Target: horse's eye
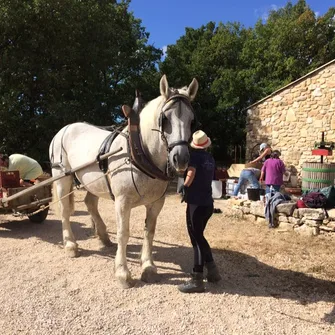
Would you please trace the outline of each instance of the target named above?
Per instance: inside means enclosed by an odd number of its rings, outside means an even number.
[[[160,125],[161,127],[165,125],[168,119],[167,118],[165,114],[162,114],[160,120]]]
[[[162,119],[163,125],[167,123],[168,122],[168,118],[164,115]]]

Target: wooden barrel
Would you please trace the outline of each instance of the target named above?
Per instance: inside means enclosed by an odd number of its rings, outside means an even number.
[[[326,163],[308,162],[304,162],[302,169],[302,191],[313,189],[319,189],[333,185],[334,185],[335,173],[335,163]]]

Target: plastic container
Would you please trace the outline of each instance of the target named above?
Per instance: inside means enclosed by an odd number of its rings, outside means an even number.
[[[232,179],[227,179],[226,184],[226,195],[229,196],[234,196],[234,190],[238,182],[239,178],[230,178]],[[245,194],[246,192],[246,184],[242,184],[239,190],[239,194]]]
[[[252,201],[259,201],[260,199],[261,191],[262,189],[251,188],[247,188],[248,199]]]
[[[213,180],[212,183],[212,197],[215,199],[220,199],[222,196],[222,183],[221,181]]]
[[[230,178],[232,179],[227,179],[226,184],[226,195],[228,196],[232,196],[234,195],[234,191],[235,187],[238,182],[238,178]]]

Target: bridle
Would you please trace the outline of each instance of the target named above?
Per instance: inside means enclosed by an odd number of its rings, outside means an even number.
[[[169,153],[174,147],[184,145],[188,146],[189,144],[189,139],[187,140],[180,140],[174,141],[171,143],[169,143],[164,133],[163,125],[163,121],[167,118],[165,112],[169,109],[165,109],[165,108],[171,101],[176,102],[178,102],[180,108],[180,104],[183,102],[187,104],[187,105],[191,110],[194,116],[194,120],[192,121],[191,128],[191,133],[193,133],[193,131],[196,126],[195,113],[190,101],[188,97],[182,94],[180,94],[178,90],[174,89],[173,90],[173,95],[166,100],[163,105],[161,109],[161,112],[159,118],[159,130],[153,129],[154,130],[159,131],[161,135],[161,138],[165,144],[168,152]]]
[[[183,139],[169,143],[165,135],[163,122],[166,117],[167,120],[166,111],[171,108],[166,106],[172,101],[172,103],[177,102],[179,103],[179,112],[180,110],[180,104],[184,102],[190,107],[194,117],[191,126],[191,131],[196,125],[194,111],[188,97],[179,93],[177,90],[174,90],[172,96],[164,102],[161,108],[158,121],[159,125],[159,129],[152,129],[152,131],[156,131],[160,133],[163,142],[166,148],[167,157],[166,157],[167,161],[165,171],[161,171],[153,162],[151,158],[145,152],[140,131],[140,119],[139,114],[141,111],[138,102],[134,103],[135,108],[125,108],[123,111],[128,119],[129,145],[131,159],[130,160],[138,169],[150,177],[166,181],[174,180],[175,176],[169,159],[169,155],[173,148],[180,145],[189,145],[189,140]],[[137,94],[136,99],[140,98]]]

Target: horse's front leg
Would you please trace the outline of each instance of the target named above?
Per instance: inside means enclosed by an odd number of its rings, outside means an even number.
[[[128,288],[133,287],[134,283],[131,277],[131,274],[128,268],[127,264],[126,251],[129,238],[129,224],[131,208],[127,203],[125,199],[119,200],[118,197],[115,201],[115,207],[117,227],[117,241],[118,245],[115,260],[115,275],[120,284],[124,288]]]
[[[92,226],[94,228],[95,232],[105,247],[106,246],[111,246],[112,244],[109,238],[107,231],[106,226],[101,217],[98,210],[98,204],[99,198],[88,191],[84,199],[87,209],[91,216]]]
[[[156,228],[157,218],[163,206],[165,201],[165,196],[157,201],[151,204],[146,206],[146,219],[145,224],[143,246],[141,255],[142,271],[141,280],[148,282],[157,282],[159,279],[157,272],[157,269],[153,261],[152,251],[153,245],[153,240]]]

